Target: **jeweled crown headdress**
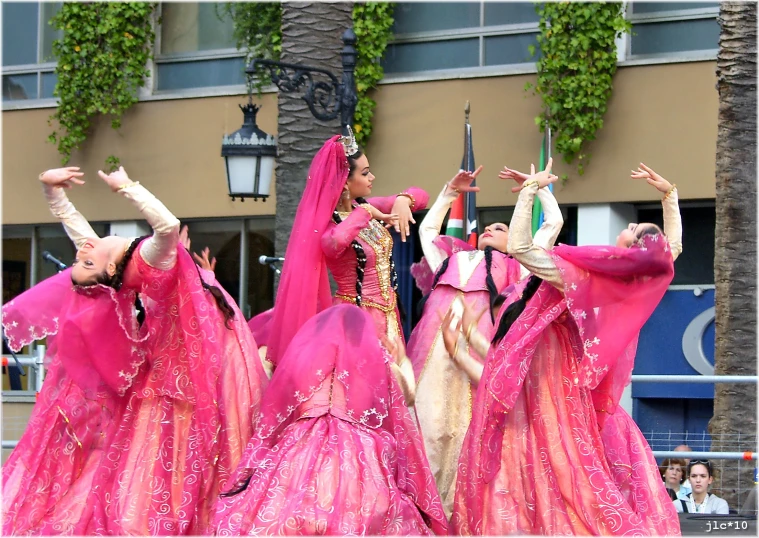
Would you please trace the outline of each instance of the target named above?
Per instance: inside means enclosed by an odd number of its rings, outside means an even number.
[[[346,157],[351,157],[356,154],[359,150],[354,134],[350,126],[346,124],[346,128],[348,132],[348,136],[341,136],[340,141],[343,145]]]

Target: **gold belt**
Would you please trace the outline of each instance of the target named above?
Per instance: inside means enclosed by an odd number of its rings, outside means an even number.
[[[389,313],[395,311],[395,305],[388,306],[382,305],[366,299],[361,299],[361,306],[373,307],[382,311],[382,312]],[[356,305],[356,297],[340,294],[336,294],[335,297],[352,303]]]

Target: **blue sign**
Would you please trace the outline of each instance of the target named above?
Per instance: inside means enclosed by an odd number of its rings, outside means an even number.
[[[633,373],[639,375],[712,375],[714,371],[714,289],[698,290],[668,290],[658,307],[641,331]],[[714,399],[714,384],[652,383],[633,382],[631,395],[635,398],[695,398]]]

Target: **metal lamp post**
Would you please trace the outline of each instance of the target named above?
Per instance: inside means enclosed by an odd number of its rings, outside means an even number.
[[[348,135],[346,126],[352,125],[357,101],[354,73],[357,54],[355,47],[356,41],[355,33],[350,27],[342,35],[344,46],[341,52],[343,69],[341,82],[331,72],[321,68],[298,64],[291,64],[265,59],[253,59],[246,69],[248,76],[254,76],[260,68],[268,69],[272,81],[281,92],[290,93],[298,91],[301,87],[305,88],[304,100],[315,118],[327,122],[340,115],[343,134]],[[243,126],[237,131],[223,138],[221,155],[225,160],[229,194],[232,200],[249,198],[265,200],[269,196],[275,158],[277,154],[276,138],[262,131],[256,124],[256,114],[260,108],[252,103],[252,93],[249,93],[249,104],[240,107],[244,115]],[[314,75],[324,75],[329,81],[315,80]]]
[[[321,68],[298,64],[292,64],[266,59],[253,59],[245,72],[250,76],[255,75],[260,67],[268,70],[272,81],[281,92],[290,93],[298,91],[302,87],[306,88],[303,98],[314,117],[323,121],[329,121],[340,116],[343,134],[348,135],[346,126],[353,124],[353,118],[357,102],[357,96],[354,76],[357,54],[355,47],[356,36],[351,27],[342,34],[344,46],[341,52],[343,68],[341,82],[331,72]],[[325,76],[328,81],[313,79],[318,74]]]

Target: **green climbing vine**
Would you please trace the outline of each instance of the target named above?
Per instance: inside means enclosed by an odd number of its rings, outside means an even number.
[[[54,42],[53,51],[57,61],[56,71],[57,81],[54,93],[59,99],[57,110],[51,117],[49,123],[56,119],[58,127],[49,137],[49,141],[57,145],[64,165],[68,163],[73,150],[78,149],[86,139],[93,119],[98,115],[109,115],[112,129],[120,129],[122,116],[138,99],[138,88],[144,86],[148,76],[154,41],[153,14],[157,4],[140,2],[64,2],[60,11],[51,19],[50,24],[63,31],[62,38]],[[112,169],[119,165],[119,158],[111,154],[106,161]]]
[[[392,37],[393,14],[394,4],[382,2],[355,2],[353,10],[353,28],[357,38],[357,49],[358,55],[355,76],[358,100],[354,117],[354,129],[357,141],[360,145],[365,146],[372,134],[372,121],[376,104],[369,94],[383,78],[384,72],[381,62],[389,41]]]
[[[393,12],[394,4],[382,2],[355,2],[353,10],[353,28],[357,38],[357,62],[355,73],[358,101],[355,112],[354,129],[358,143],[364,145],[368,142],[372,129],[372,120],[376,103],[369,95],[384,75],[381,61],[389,40],[392,36]],[[245,51],[248,58],[258,57],[279,60],[282,40],[281,25],[281,4],[277,2],[227,2],[220,6],[218,13],[219,17],[230,16],[234,24],[234,35],[238,49]],[[258,91],[271,81],[263,79],[253,81],[254,86]]]
[[[233,22],[233,34],[238,49],[246,52],[246,66],[251,58],[261,58],[279,60],[281,52],[281,21],[282,11],[280,2],[227,2],[217,6],[217,14],[220,18],[229,17]],[[270,83],[268,73],[261,71],[262,77],[253,81],[253,87],[260,92],[262,87]]]
[[[591,156],[587,151],[587,143],[595,139],[596,132],[603,127],[603,119],[612,90],[612,79],[617,67],[617,48],[614,39],[631,30],[631,23],[624,18],[624,7],[620,2],[599,3],[562,1],[537,4],[536,9],[540,16],[538,40],[541,55],[537,62],[537,84],[526,84],[526,90],[531,90],[542,98],[544,112],[534,119],[543,132],[547,123],[551,129],[556,149],[568,164],[578,159],[578,172],[581,176]],[[532,46],[531,55],[536,52]]]

